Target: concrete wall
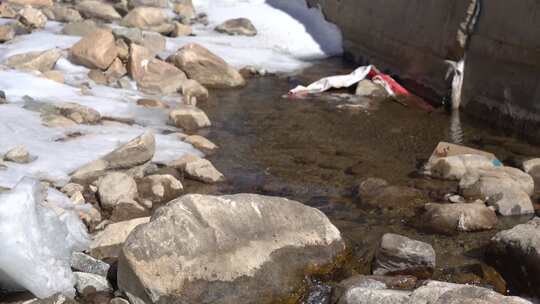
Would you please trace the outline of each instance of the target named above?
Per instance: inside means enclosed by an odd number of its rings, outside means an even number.
[[[439,96],[445,95],[449,91],[450,82],[444,79],[448,68],[445,59],[457,59],[461,54],[457,38],[458,29],[460,25],[466,18],[467,6],[471,1],[463,0],[318,0],[327,18],[338,25],[343,31],[346,51],[354,56],[359,63],[373,63],[384,69],[389,69],[412,83],[430,88]]]
[[[466,61],[463,94],[463,106],[466,112],[470,113],[480,119],[498,123],[508,128],[516,129],[533,139],[540,139],[540,132],[538,126],[540,119],[540,0],[521,0],[517,1],[499,0],[488,0],[482,2],[482,12],[476,29],[470,38],[470,43]]]
[[[448,94],[450,90],[450,82],[444,79],[447,71],[446,59],[456,60],[462,57],[464,26],[470,19],[471,13],[470,8],[476,0],[310,0],[311,4],[320,5],[328,19],[340,26],[344,34],[346,51],[354,56],[361,63],[373,63],[397,73],[413,87],[420,85],[432,90],[433,95],[427,97],[425,92],[417,92],[426,97],[439,98]],[[469,37],[464,79],[462,104],[465,111],[483,119],[526,132],[529,137],[540,137],[537,127],[540,123],[540,0],[481,0],[481,11],[476,28]]]

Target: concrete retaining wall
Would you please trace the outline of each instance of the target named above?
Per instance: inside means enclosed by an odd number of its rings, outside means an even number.
[[[446,59],[458,60],[463,54],[465,24],[471,19],[471,6],[477,1],[481,1],[481,11],[476,28],[469,37],[465,69],[462,104],[465,111],[479,118],[499,123],[507,127],[524,131],[529,137],[540,139],[540,132],[532,133],[540,123],[540,0],[429,0],[310,0],[311,4],[320,5],[328,19],[338,25],[344,33],[346,51],[361,63],[372,63],[396,73],[414,90],[419,85],[431,90],[432,96],[425,90],[419,94],[432,99],[447,96],[451,89],[450,81],[445,79],[447,68]]]

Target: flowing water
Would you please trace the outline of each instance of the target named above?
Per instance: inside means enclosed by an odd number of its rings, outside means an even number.
[[[354,68],[337,59],[320,62],[295,76],[273,76],[251,79],[246,87],[240,90],[213,91],[209,102],[199,105],[207,112],[214,126],[204,134],[221,147],[219,152],[209,159],[229,178],[227,184],[216,186],[190,184],[188,190],[214,194],[247,192],[289,197],[322,210],[340,230],[347,240],[353,253],[342,275],[347,276],[357,273],[368,273],[374,250],[383,234],[393,232],[431,243],[437,252],[438,260],[435,278],[462,283],[471,282],[496,286],[500,279],[483,265],[483,248],[497,230],[475,233],[465,233],[449,236],[426,233],[413,224],[416,217],[413,211],[396,206],[396,210],[381,210],[360,204],[352,194],[355,185],[364,178],[377,177],[385,179],[394,185],[411,186],[427,191],[438,192],[451,191],[456,185],[424,179],[416,173],[424,161],[428,158],[439,141],[452,141],[493,152],[506,164],[515,164],[522,158],[540,155],[540,149],[507,136],[485,125],[477,125],[456,113],[451,115],[442,109],[428,113],[386,100],[382,101],[364,100],[357,101],[355,106],[345,105],[351,101],[342,94],[305,100],[294,100],[283,98],[284,94],[298,83],[306,84],[325,76],[348,73]],[[501,218],[498,229],[505,229],[528,218]],[[407,197],[395,204],[407,206]]]

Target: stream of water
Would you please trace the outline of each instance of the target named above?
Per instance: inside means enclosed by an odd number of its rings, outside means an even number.
[[[432,244],[437,253],[438,261],[434,278],[453,282],[497,285],[501,278],[483,263],[483,248],[492,236],[499,230],[508,228],[529,218],[500,218],[497,230],[475,233],[465,233],[449,236],[426,233],[414,225],[417,211],[407,207],[409,203],[405,194],[401,202],[397,193],[396,210],[382,210],[361,205],[353,194],[354,185],[366,177],[384,178],[393,185],[414,187],[430,194],[430,201],[436,201],[446,192],[456,188],[455,184],[425,179],[416,173],[440,141],[455,141],[492,152],[508,165],[515,165],[523,158],[540,155],[540,149],[484,125],[476,124],[458,113],[450,114],[442,109],[428,113],[386,100],[378,102],[371,100],[360,101],[355,107],[347,106],[343,98],[318,98],[307,100],[294,100],[283,98],[284,94],[298,83],[306,84],[325,76],[348,73],[354,68],[337,58],[318,63],[294,76],[273,76],[251,79],[245,89],[212,92],[210,101],[200,105],[208,114],[214,126],[204,134],[221,147],[219,152],[209,159],[229,178],[227,184],[216,186],[190,184],[188,190],[211,194],[247,192],[289,197],[322,210],[342,232],[352,249],[352,258],[344,270],[344,276],[360,273],[368,273],[373,253],[382,235],[388,232],[397,233]]]

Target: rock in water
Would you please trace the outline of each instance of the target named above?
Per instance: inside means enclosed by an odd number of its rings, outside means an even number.
[[[422,221],[423,226],[431,231],[446,234],[453,234],[459,232],[468,232],[494,229],[497,223],[497,217],[494,211],[483,204],[471,203],[439,204],[431,203],[425,206],[426,211],[422,216]]]
[[[127,294],[133,303],[160,303],[164,301],[171,303],[273,303],[290,297],[301,286],[305,275],[328,271],[330,266],[344,253],[345,245],[340,233],[320,211],[287,199],[247,194],[220,196],[188,195],[173,201],[157,210],[150,223],[140,226],[130,234],[123,248],[119,262],[118,287]]]
[[[245,81],[238,71],[229,65],[222,59],[205,48],[197,44],[190,44],[181,48],[174,54],[169,57],[168,61],[172,63],[187,74],[188,78],[196,80],[201,84],[210,88],[228,88],[237,87],[245,85]]]
[[[518,225],[511,229],[500,232],[493,237],[487,251],[488,260],[500,271],[512,290],[518,292],[530,295],[536,297],[540,297],[540,289],[537,288],[540,286],[540,218],[537,217],[524,224]]]
[[[117,56],[117,51],[114,37],[110,31],[104,30],[97,30],[84,37],[70,49],[70,53],[71,57],[76,63],[81,64],[89,68],[96,68],[106,70]]]
[[[101,158],[90,163],[80,168],[71,174],[72,180],[75,182],[86,183],[93,180],[102,175],[108,170],[123,169],[128,169],[145,163],[149,161],[153,158],[155,150],[155,139],[153,133],[150,131],[147,132],[125,144]]]
[[[426,281],[420,287],[413,291],[389,289],[377,284],[366,285],[365,282],[350,285],[339,298],[337,304],[437,304],[499,304],[503,303],[508,304],[532,304],[530,301],[516,297],[508,297],[491,290],[481,287],[465,285],[434,281]]]
[[[172,124],[177,127],[183,129],[187,131],[193,131],[201,128],[210,127],[211,123],[205,112],[194,106],[187,105],[185,106],[181,106],[174,110],[169,113],[169,117]]]
[[[381,244],[376,254],[373,270],[374,275],[393,275],[398,274],[405,275],[413,275],[419,278],[424,279],[431,277],[435,267],[436,259],[436,255],[432,246],[426,243],[418,241],[402,236],[388,233],[383,236]]]
[[[245,18],[237,18],[235,19],[230,19],[219,25],[214,29],[218,32],[223,33],[231,35],[256,36],[257,35],[257,31],[255,27],[249,19]]]
[[[490,205],[494,206],[501,215],[507,216],[512,215],[533,214],[534,210],[530,196],[534,191],[534,182],[531,176],[515,168],[504,167],[488,170],[484,170],[480,169],[472,172],[468,172],[460,181],[460,190],[463,196],[468,198],[485,200]]]

